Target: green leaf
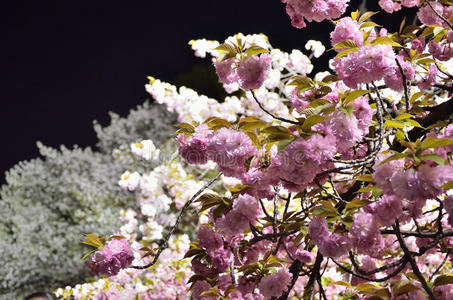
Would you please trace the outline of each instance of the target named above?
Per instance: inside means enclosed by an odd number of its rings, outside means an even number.
[[[180,134],[186,134],[184,135],[189,136],[196,132],[195,131],[194,128],[181,128],[175,131],[176,136],[177,135]]]
[[[314,82],[309,77],[301,75],[297,75],[293,77],[293,81],[292,81],[287,85],[293,85],[297,86],[298,89],[301,90],[308,88],[313,88],[314,86]]]
[[[336,281],[329,283],[332,285],[339,285],[344,286],[350,288],[352,288],[351,284],[347,283],[349,282],[343,281]]]
[[[431,148],[435,148],[440,147],[451,145],[453,144],[453,139],[445,138],[438,138],[428,137],[424,139],[421,144],[421,149],[424,150]]]
[[[90,251],[84,255],[82,255],[84,256],[80,259],[83,260],[89,256],[89,255],[93,254],[96,250],[97,249],[94,249]]]
[[[368,205],[372,202],[365,200],[354,199],[346,204],[345,208],[346,210],[350,209],[354,209],[363,207]]]
[[[277,148],[278,152],[280,152],[284,150],[294,139],[287,139],[280,141],[278,144]]]
[[[425,94],[427,93],[423,91],[419,91],[421,92],[418,92],[412,95],[410,99],[410,103],[412,104],[419,98]]]
[[[311,115],[313,116],[309,116],[304,122],[302,126],[302,130],[305,132],[309,132],[311,131],[311,127],[323,121],[329,118],[327,117],[326,117],[318,115]]]
[[[329,84],[340,80],[339,79],[336,75],[328,75],[326,76],[322,79],[322,83]]]
[[[218,297],[220,296],[220,292],[218,288],[219,287],[213,287],[201,293],[200,296],[209,297]]]
[[[252,45],[251,47],[246,50],[246,55],[249,56],[250,56],[263,53],[267,53],[270,51],[268,50],[263,48],[256,45]]]
[[[374,15],[378,13],[379,12],[366,12],[359,18],[358,23],[361,23],[365,21]]]
[[[434,281],[433,285],[437,287],[438,286],[446,285],[449,284],[453,284],[453,276],[451,275],[440,275],[439,277],[438,275]]]
[[[350,48],[343,50],[336,55],[336,57],[340,58],[349,54],[349,53],[358,51],[358,47],[352,47],[354,48]]]
[[[446,189],[453,189],[453,181],[449,181],[451,182],[445,183],[445,184],[441,186],[441,188]]]
[[[351,92],[349,92],[344,101],[344,104],[347,104],[353,101],[359,97],[360,97],[370,92],[369,90],[355,90]]]
[[[360,25],[360,29],[362,29],[368,27],[381,27],[381,26],[374,22],[370,21],[366,22],[365,22]]]
[[[407,119],[402,122],[406,125],[404,126],[409,126],[409,127],[411,126],[421,128],[423,129],[423,127],[416,121],[412,119]]]
[[[217,47],[213,49],[219,51],[230,52],[237,53],[236,49],[233,45],[225,43],[222,44]]]
[[[402,47],[402,46],[394,41],[390,38],[386,36],[382,36],[384,37],[377,37],[375,40],[371,41],[371,43],[372,45],[385,44],[398,47]]]
[[[406,139],[405,133],[402,131],[398,129],[398,131],[397,129],[395,135],[398,140],[403,141]]]
[[[398,153],[398,152],[393,155],[389,157],[382,161],[379,165],[381,165],[388,162],[395,160],[402,159],[400,158],[405,158],[407,157],[406,154],[402,153]]]
[[[398,120],[386,120],[385,123],[386,126],[389,127],[395,128],[399,128],[401,129],[405,127],[405,124],[402,122]]]
[[[184,128],[188,128],[193,129],[194,127],[194,126],[188,123],[182,123],[174,125],[176,127]]]
[[[438,155],[432,154],[426,154],[428,155],[423,155],[419,157],[422,160],[429,160],[435,162],[440,165],[444,165],[445,163],[445,159],[442,157]]]
[[[416,286],[411,283],[411,281],[407,280],[402,280],[400,281],[395,282],[397,283],[392,284],[392,288],[394,296],[397,297],[404,294],[420,289]]]
[[[204,121],[211,129],[218,129],[224,127],[229,128],[233,125],[231,123],[221,118],[215,117],[211,117]]]
[[[105,243],[105,239],[93,233],[89,233],[91,234],[85,234],[85,240],[81,243],[96,247],[98,249],[103,247]]]
[[[402,114],[398,116],[395,118],[393,119],[396,120],[404,120],[412,117],[414,116],[408,113],[402,113]]]
[[[357,178],[355,179],[359,181],[370,182],[374,182],[374,180],[371,174],[366,174],[361,176]]]
[[[247,116],[249,117],[242,118],[239,120],[238,125],[240,127],[244,124],[251,122],[254,122],[261,121],[260,119],[254,116]]]
[[[269,124],[263,121],[254,121],[256,122],[252,122],[242,123],[243,124],[239,125],[239,129],[243,130],[244,131],[252,131],[256,129],[260,129],[265,127],[269,125]]]
[[[358,47],[356,43],[353,41],[349,39],[347,39],[343,41],[334,45],[333,49],[343,49],[356,48]]]

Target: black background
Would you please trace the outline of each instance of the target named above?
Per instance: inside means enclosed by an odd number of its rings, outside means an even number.
[[[114,111],[125,117],[130,109],[143,102],[148,97],[144,89],[147,74],[172,83],[180,74],[190,72],[194,64],[209,64],[209,60],[195,57],[187,43],[191,39],[204,38],[222,41],[230,35],[237,33],[265,33],[273,46],[284,50],[303,49],[307,39],[317,39],[323,41],[325,46],[329,47],[328,36],[333,27],[329,22],[312,23],[305,29],[296,29],[291,26],[283,4],[278,0],[234,0],[154,1],[44,1],[5,1],[0,5],[1,39],[0,53],[1,65],[0,95],[2,106],[0,110],[0,139],[1,143],[0,182],[4,180],[3,173],[19,161],[38,156],[36,140],[50,146],[67,145],[94,146],[96,139],[91,122],[96,119],[103,125],[108,124],[108,111]],[[398,26],[402,13],[390,16],[381,12],[376,20],[386,22],[394,20],[393,31]],[[348,12],[356,9],[361,1],[351,0]],[[377,10],[376,1],[369,1],[368,10]],[[325,64],[327,60],[321,60],[321,65]]]

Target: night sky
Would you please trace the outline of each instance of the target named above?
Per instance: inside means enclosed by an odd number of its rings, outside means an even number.
[[[1,5],[1,80],[0,139],[2,143],[0,166],[0,182],[3,182],[3,173],[19,161],[38,156],[36,141],[41,141],[46,145],[57,147],[61,144],[71,147],[75,144],[82,146],[94,146],[97,140],[91,124],[95,119],[104,125],[108,124],[108,111],[114,111],[125,117],[129,110],[148,98],[144,88],[147,74],[172,83],[180,74],[190,72],[194,64],[209,64],[209,61],[194,57],[187,43],[190,39],[202,38],[222,40],[235,33],[265,33],[273,46],[287,51],[294,48],[303,49],[307,39],[321,39],[328,48],[328,35],[333,26],[327,22],[310,24],[308,29],[299,30],[292,27],[280,0],[261,0],[131,1],[4,1]],[[359,1],[351,0],[349,11],[357,8]]]

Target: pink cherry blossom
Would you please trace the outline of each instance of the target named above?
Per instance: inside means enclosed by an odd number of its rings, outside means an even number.
[[[276,273],[265,277],[261,280],[259,285],[259,289],[262,295],[267,298],[275,297],[279,296],[286,290],[289,285],[291,281],[292,275],[287,269],[282,268]]]
[[[271,56],[266,53],[259,55],[259,57],[256,55],[249,56],[240,62],[238,67],[237,72],[239,83],[242,89],[247,90],[256,89],[260,88],[266,79],[269,73],[271,65]]]

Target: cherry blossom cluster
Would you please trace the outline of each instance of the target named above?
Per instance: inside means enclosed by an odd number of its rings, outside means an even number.
[[[190,269],[184,278],[193,299],[319,299],[451,299],[453,292],[453,280],[451,264],[453,247],[453,154],[451,37],[451,8],[446,1],[379,1],[380,6],[388,13],[407,7],[417,6],[420,25],[402,25],[398,32],[392,33],[369,20],[374,13],[355,13],[332,22],[336,25],[330,36],[336,55],[333,62],[335,74],[323,73],[310,77],[311,65],[307,57],[297,50],[289,54],[272,47],[263,35],[237,35],[220,42],[201,40],[189,42],[197,56],[204,57],[209,53],[217,73],[227,92],[242,90],[239,96],[228,97],[221,102],[202,96],[187,88],[178,88],[150,77],[146,90],[158,101],[179,114],[180,123],[176,132],[178,152],[185,162],[208,170],[212,179],[206,184],[190,179],[188,173],[176,179],[189,184],[178,190],[176,182],[169,183],[164,170],[157,167],[150,174],[124,173],[119,184],[124,188],[137,193],[142,209],[140,214],[156,218],[160,215],[153,208],[166,207],[185,195],[176,207],[180,209],[168,234],[157,236],[149,241],[155,249],[136,249],[137,237],[134,229],[138,222],[128,222],[129,234],[122,228],[119,233],[128,238],[137,252],[148,250],[148,258],[134,262],[133,268],[140,270],[155,266],[171,233],[175,231],[188,208],[196,206],[202,215],[195,239],[186,248],[185,258],[190,258]],[[287,1],[286,9],[295,27],[305,27],[305,22],[339,18],[345,11],[348,1]],[[217,178],[223,178],[226,189],[208,190]],[[317,45],[311,41],[307,46],[315,57]],[[152,242],[155,238],[164,241],[159,245]]]

